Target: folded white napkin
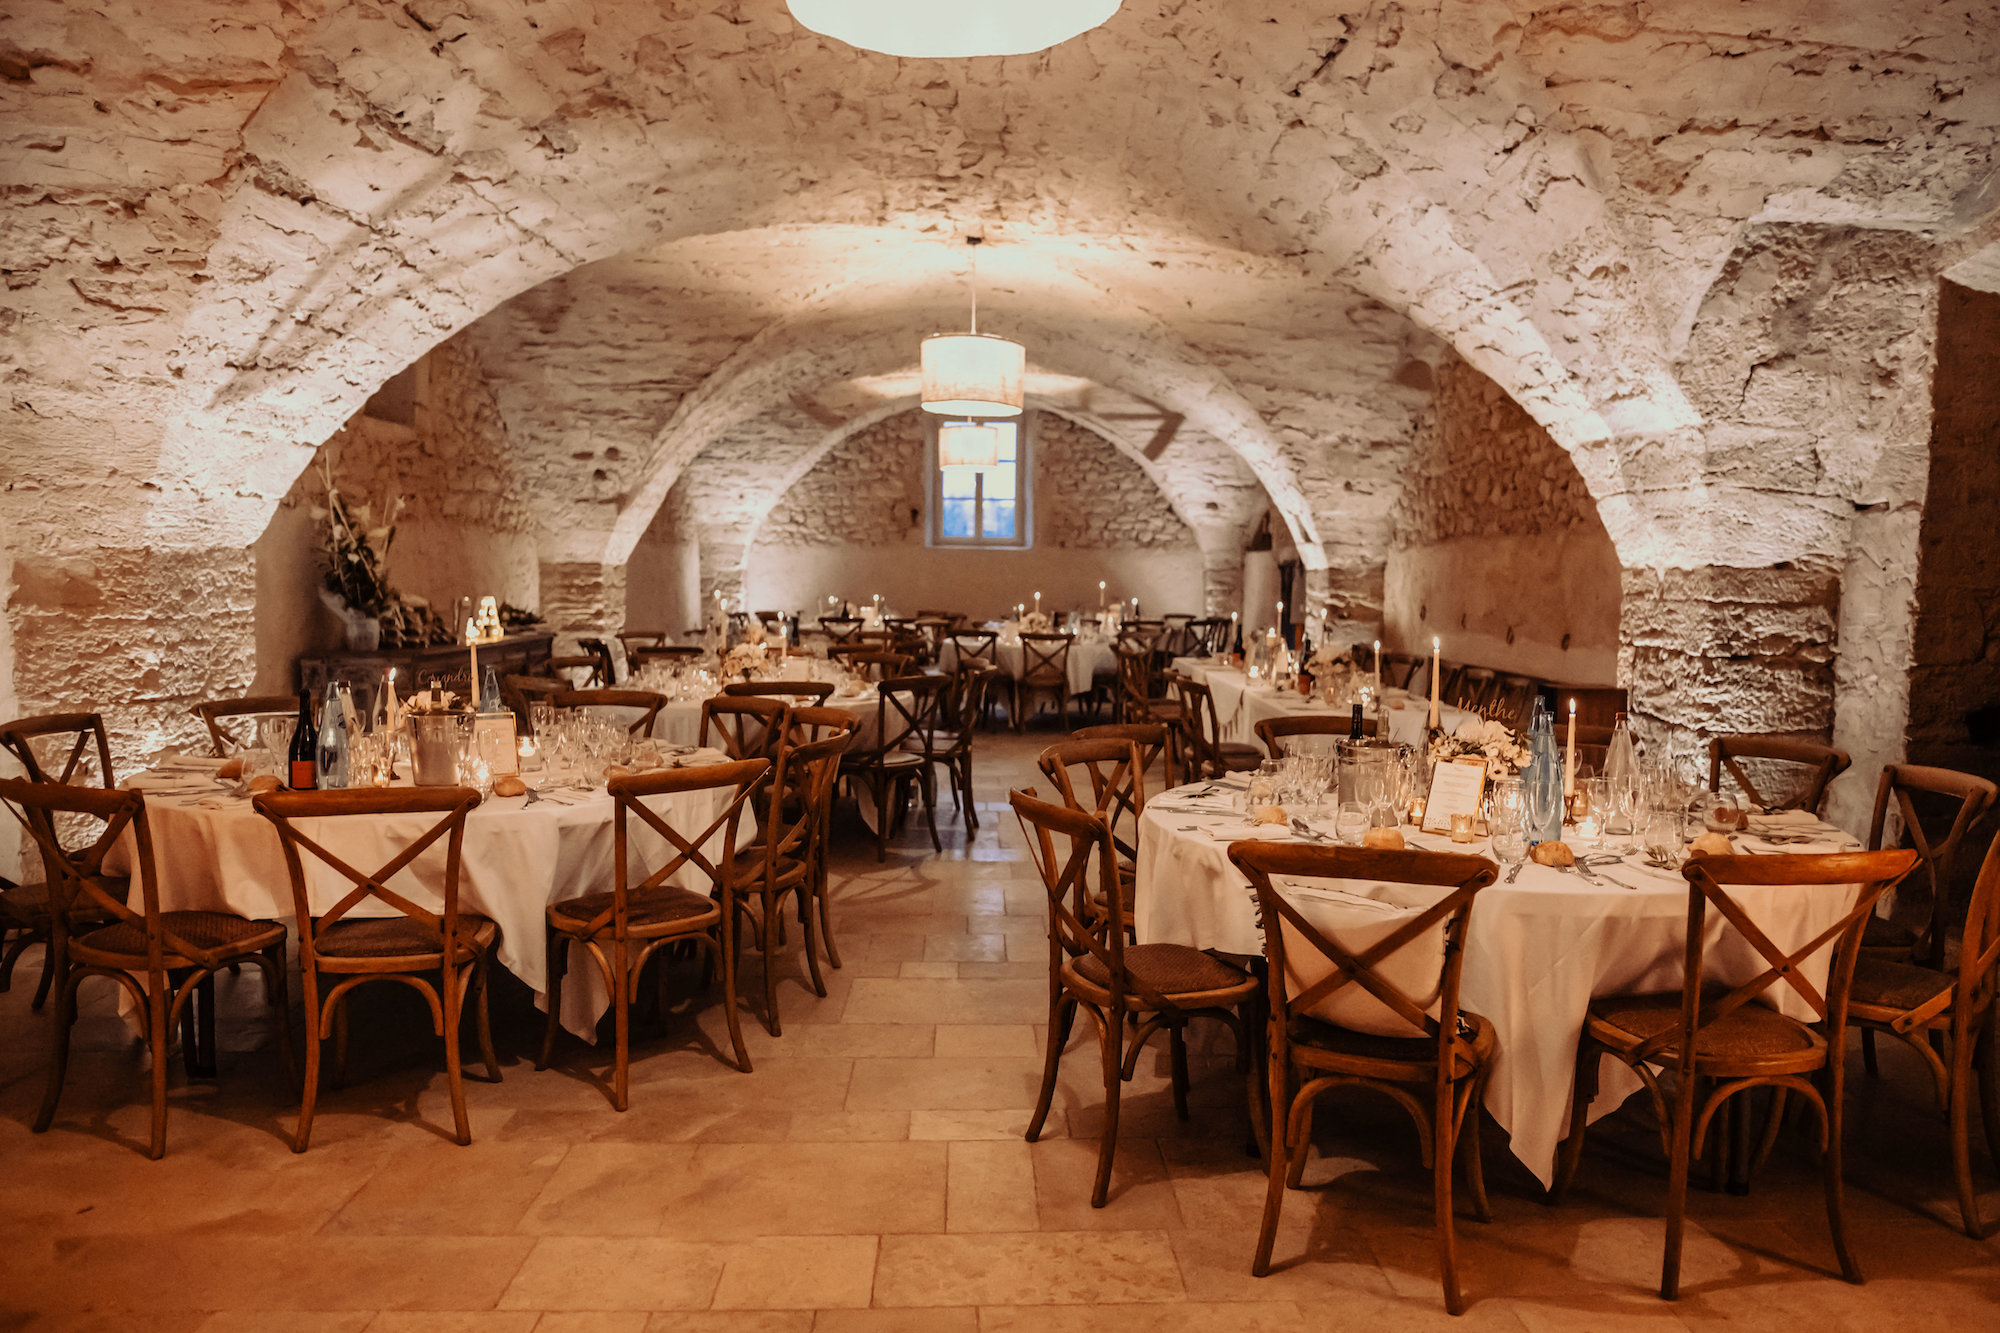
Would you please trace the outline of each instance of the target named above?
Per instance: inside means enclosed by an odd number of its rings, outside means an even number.
[[[1753,832],[1795,832],[1810,831],[1826,827],[1818,817],[1803,809],[1792,809],[1748,816],[1748,827]]]

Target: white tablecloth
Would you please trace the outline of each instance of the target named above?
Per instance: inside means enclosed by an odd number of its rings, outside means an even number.
[[[1088,694],[1098,676],[1116,676],[1117,660],[1114,645],[1109,639],[1095,635],[1081,635],[1071,643],[1066,665],[1070,695]],[[1025,674],[1026,654],[1020,638],[1003,636],[996,644],[996,658],[1001,669],[1017,681]],[[955,643],[948,639],[940,648],[938,661],[940,669],[948,673],[956,670],[958,656]]]
[[[1679,989],[1689,888],[1682,877],[1629,863],[1610,872],[1622,881],[1593,886],[1579,876],[1529,863],[1513,885],[1495,882],[1475,898],[1461,983],[1461,1005],[1495,1023],[1499,1049],[1484,1106],[1508,1135],[1513,1153],[1546,1184],[1552,1180],[1556,1149],[1566,1132],[1576,1049],[1588,1003],[1596,995]],[[1188,812],[1185,787],[1150,800],[1141,820],[1135,895],[1136,931],[1140,943],[1175,942],[1242,955],[1262,955],[1252,891],[1227,858],[1228,844],[1190,826],[1247,828],[1241,816]],[[1782,948],[1794,948],[1837,920],[1852,902],[1851,894],[1739,887],[1735,892]],[[1711,910],[1704,962],[1711,977],[1730,982],[1749,980],[1765,968],[1761,957]],[[1641,1086],[1622,1063],[1606,1060],[1591,1119],[1607,1114]],[[1488,854],[1484,840],[1469,847],[1404,828],[1412,847]],[[1802,1019],[1811,1015],[1781,983],[1783,1008]],[[1783,847],[1792,852],[1832,851],[1855,845],[1848,842]],[[1823,986],[1827,953],[1820,952],[1815,983]]]
[[[613,888],[614,802],[603,790],[555,793],[530,805],[526,797],[486,799],[467,816],[460,879],[460,909],[492,917],[501,929],[496,959],[546,1001],[546,906],[552,902]],[[295,915],[290,881],[277,831],[243,799],[202,804],[200,798],[147,796],[162,910],[217,910],[293,924]],[[376,869],[437,820],[436,814],[407,814],[303,821],[306,833],[362,871]],[[573,950],[564,990],[563,1025],[590,1041],[609,997],[589,956]],[[399,892],[433,909],[441,907],[445,852],[442,839],[390,883]],[[648,803],[687,835],[705,827],[728,802],[720,790],[655,798]],[[628,823],[634,881],[669,859],[668,844],[641,821]],[[330,909],[352,886],[342,875],[302,853],[314,912]],[[130,832],[106,865],[129,874],[133,855]],[[707,891],[706,879],[689,866],[674,878],[685,887]],[[739,843],[755,832],[747,806],[739,826]],[[393,909],[363,907],[353,915],[393,915]],[[692,762],[720,762],[719,751],[692,756]]]

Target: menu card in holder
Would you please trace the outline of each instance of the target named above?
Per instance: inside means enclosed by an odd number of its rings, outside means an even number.
[[[1483,759],[1461,758],[1435,765],[1421,826],[1422,831],[1448,834],[1451,830],[1451,816],[1459,813],[1477,817],[1482,797],[1486,771]]]

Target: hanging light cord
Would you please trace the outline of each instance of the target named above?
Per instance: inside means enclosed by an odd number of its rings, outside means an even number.
[[[984,241],[982,236],[968,236],[967,241],[970,251],[971,324],[970,333],[977,336],[977,300],[978,296],[977,269],[977,247]]]

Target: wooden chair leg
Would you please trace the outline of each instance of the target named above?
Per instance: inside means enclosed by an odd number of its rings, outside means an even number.
[[[1695,1112],[1691,1085],[1677,1098],[1672,1129],[1665,1239],[1660,1296],[1670,1301],[1677,1298],[1684,1236],[1685,1207],[1688,1181],[1691,1166],[1692,1124]]]
[[[1433,1132],[1433,1168],[1435,1227],[1444,1300],[1448,1313],[1458,1316],[1464,1309],[1457,1274],[1453,1193],[1453,1180],[1456,1163],[1455,1123],[1453,1088],[1449,1081],[1440,1076],[1434,1099]]]
[[[1060,985],[1052,980],[1044,1071],[1035,1109],[1024,1137],[1029,1142],[1036,1142],[1052,1107],[1061,1053],[1075,1012],[1075,1002],[1062,996]]]
[[[440,970],[440,977],[447,1084],[452,1106],[456,1140],[462,1147],[471,1143],[468,1115],[464,1096],[459,1037],[463,1011],[463,974],[447,960]]]
[[[830,964],[837,969],[843,966],[835,943],[830,921],[830,884],[823,860],[825,852],[822,848],[820,864],[815,868],[813,897],[821,943]]]
[[[776,922],[772,897],[767,891],[761,897],[762,913],[759,923],[763,975],[765,1022],[769,1034],[775,1037],[781,1035],[781,1023],[776,988]]]
[[[294,1153],[302,1153],[307,1150],[316,1105],[324,1040],[322,1030],[325,1013],[323,1003],[318,996],[316,980],[308,974],[304,980],[302,996],[305,1010],[305,1066],[302,1080],[300,1117],[293,1145]]]
[[[536,1070],[546,1070],[551,1062],[559,1028],[562,997],[562,986],[569,950],[569,937],[550,928],[547,932],[546,966],[547,970],[547,1009],[542,1043],[535,1065]]]
[[[1838,1066],[1834,1066],[1826,1081],[1827,1146],[1823,1155],[1822,1168],[1830,1231],[1835,1251],[1844,1279],[1857,1285],[1863,1281],[1863,1276],[1848,1244],[1844,1216],[1843,1179],[1843,1098]]]
[[[1972,1178],[1970,1155],[1970,1101],[1973,1093],[1972,1040],[1963,1040],[1952,1044],[1950,1071],[1948,1122],[1962,1227],[1968,1237],[1977,1240],[1982,1238],[1977,1197]]]
[[[167,1112],[167,1068],[169,1061],[169,1024],[168,1011],[171,983],[155,973],[147,984],[148,1036],[151,1057],[150,1064],[151,1106],[149,1159],[158,1160],[164,1155]]]
[[[491,975],[489,954],[481,953],[475,965],[474,980],[477,990],[475,1017],[477,1039],[483,1061],[487,1067],[489,1082],[498,1083],[502,1081],[491,1034],[489,996]]]
[[[1108,1188],[1114,1163],[1122,1086],[1123,1042],[1124,1025],[1117,1015],[1103,1015],[1099,1028],[1102,1070],[1105,1093],[1104,1121],[1100,1137],[1097,1167],[1091,1195],[1091,1207],[1103,1208],[1108,1200]]]
[[[922,769],[918,778],[918,783],[923,800],[926,822],[934,847],[934,852],[941,854],[942,848],[936,821],[936,799],[934,771],[927,765]]]
[[[1468,1097],[1457,1132],[1463,1146],[1468,1189],[1475,1218],[1482,1222],[1490,1222],[1492,1214],[1483,1176],[1483,1162],[1481,1149],[1480,1116],[1487,1076],[1483,1070]]]
[[[1573,1179],[1581,1159],[1588,1123],[1589,1105],[1594,1101],[1602,1053],[1586,1036],[1580,1039],[1574,1075],[1570,1116],[1566,1134],[1559,1146],[1554,1177],[1546,1199],[1553,1204],[1561,1201]]]
[[[81,978],[65,978],[65,984],[56,991],[56,1006],[51,1025],[52,1048],[50,1065],[43,1101],[32,1127],[35,1133],[45,1132],[53,1121],[64,1082],[75,1010],[74,991]],[[45,976],[49,969],[45,964]]]
[[[793,893],[794,903],[800,921],[803,946],[814,991],[818,997],[825,998],[828,994],[821,971],[815,946],[810,888],[811,878],[809,869],[806,877]]]
[[[627,946],[623,940],[614,940],[612,955],[611,983],[614,1030],[613,1107],[621,1113],[629,1107],[629,1044],[630,1010],[634,982],[627,957]]]
[[[1291,1109],[1286,1100],[1286,1076],[1274,1058],[1267,1058],[1270,1113],[1267,1190],[1252,1267],[1253,1276],[1261,1277],[1268,1274],[1284,1193],[1289,1183],[1291,1151],[1288,1130]]]
[[[41,1013],[59,973],[66,971],[65,961],[56,957],[52,941],[45,948],[42,974],[31,1002],[31,1012]]]
[[[1177,1118],[1185,1123],[1191,1119],[1188,1103],[1189,1077],[1184,1023],[1175,1023],[1169,1027],[1171,1080],[1173,1097]]]
[[[752,1072],[752,1063],[743,1039],[737,989],[737,959],[733,922],[726,929],[719,925],[717,930],[725,932],[726,938],[713,938],[711,942],[722,975],[724,1013],[739,1071],[746,1073]],[[724,909],[725,916],[734,910],[732,903],[725,898]]]

